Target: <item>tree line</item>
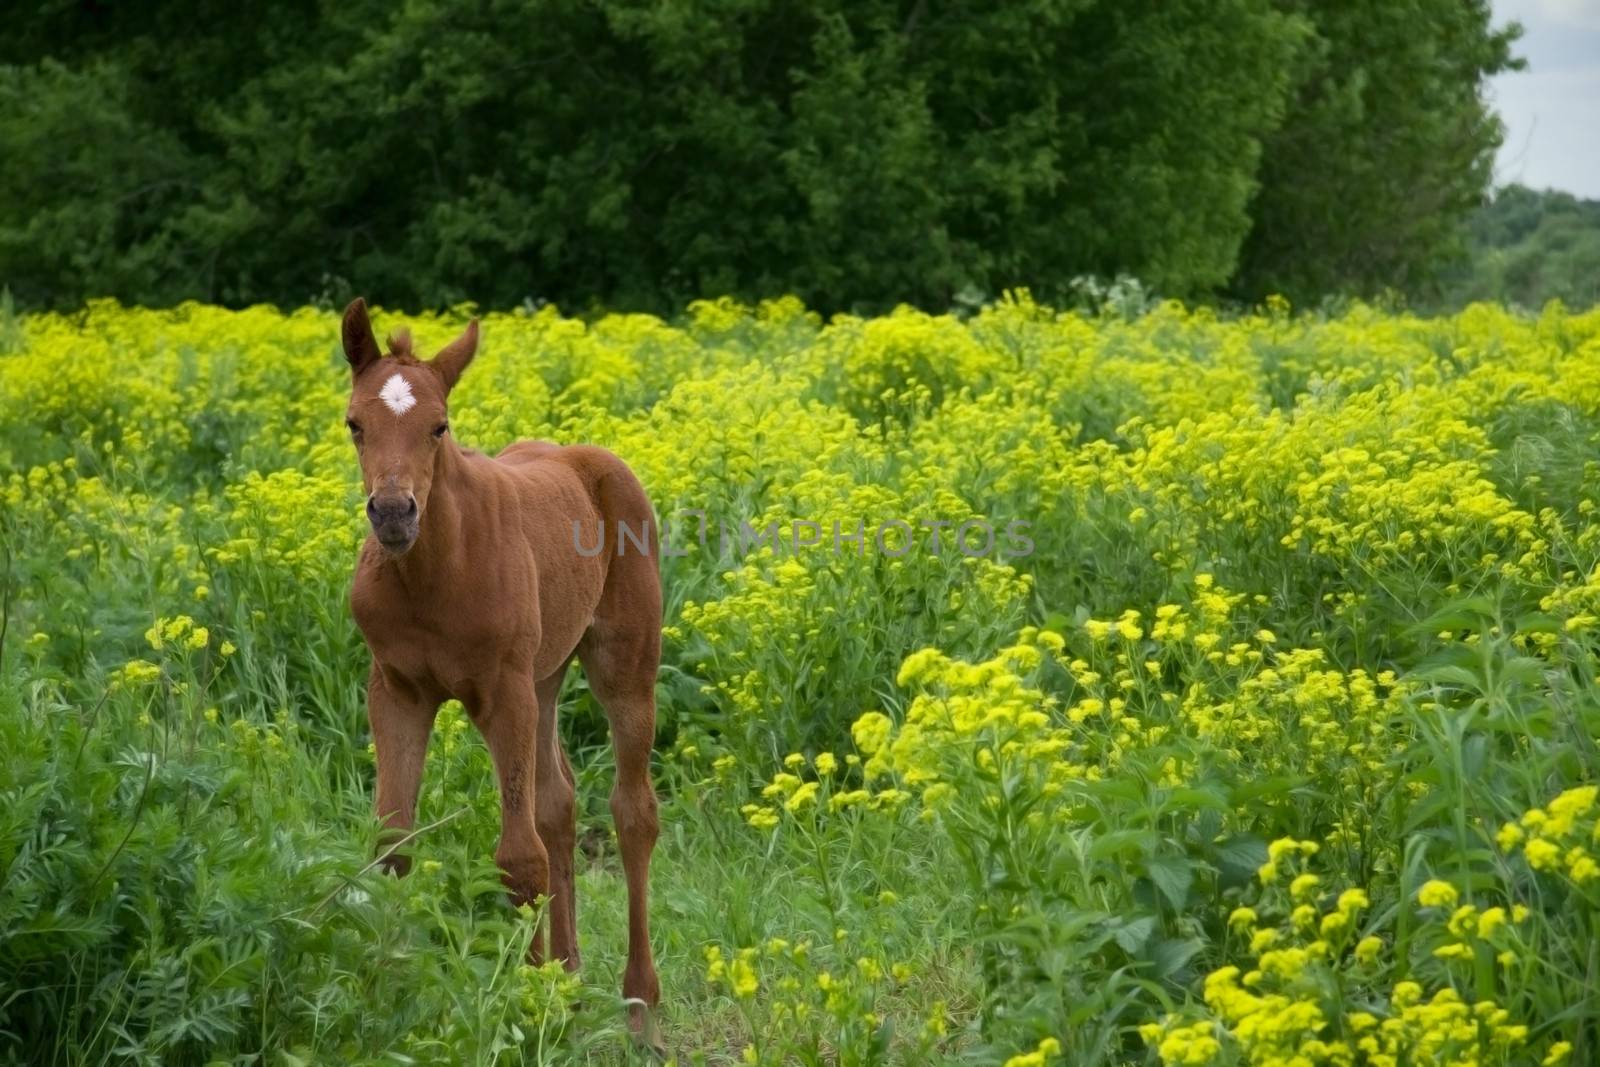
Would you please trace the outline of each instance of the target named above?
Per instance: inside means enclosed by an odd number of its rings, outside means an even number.
[[[1454,307],[1473,301],[1494,301],[1536,311],[1550,300],[1560,300],[1575,310],[1600,305],[1600,200],[1583,199],[1560,191],[1538,191],[1514,184],[1498,190],[1492,201],[1469,220],[1468,255],[1443,276],[1441,304]]]
[[[933,307],[1023,284],[1048,297],[1080,275],[1139,277],[1166,295],[1252,299],[1277,291],[1301,303],[1329,294],[1427,290],[1462,249],[1468,217],[1483,200],[1501,127],[1481,94],[1486,77],[1514,65],[1513,30],[1493,27],[1489,0],[964,0],[550,0],[114,3],[98,0],[41,0],[0,39],[0,278],[24,306],[72,306],[102,294],[144,304],[337,301],[359,290],[380,303],[416,309],[470,299],[491,307],[548,299],[566,306],[672,311],[696,296],[797,294],[821,310],[873,310],[902,301]]]

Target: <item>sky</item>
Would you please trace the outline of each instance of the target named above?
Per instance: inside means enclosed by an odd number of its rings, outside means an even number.
[[[1496,163],[1496,184],[1517,182],[1537,188],[1553,188],[1600,200],[1600,0],[1492,0],[1496,24],[1521,21],[1525,33],[1512,49],[1527,60],[1527,70],[1498,75],[1490,82],[1490,96],[1507,129]]]

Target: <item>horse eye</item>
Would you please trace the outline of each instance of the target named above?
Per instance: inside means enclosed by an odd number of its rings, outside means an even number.
[[[361,432],[361,428],[354,420],[346,419],[346,425],[350,433],[354,436],[359,436]]]
[[[448,423],[442,423],[431,432],[435,438],[442,438],[448,430]]]

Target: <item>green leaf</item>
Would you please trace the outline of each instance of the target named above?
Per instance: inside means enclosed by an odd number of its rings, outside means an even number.
[[[1134,853],[1151,853],[1165,840],[1159,832],[1149,829],[1128,829],[1111,831],[1097,837],[1088,850],[1088,854],[1091,859],[1101,859]]]
[[[1150,857],[1146,862],[1146,872],[1174,910],[1182,908],[1194,879],[1195,865],[1187,856],[1168,854]]]
[[[1265,840],[1253,834],[1239,834],[1226,839],[1211,846],[1210,853],[1225,875],[1252,878],[1269,857]]]
[[[1163,938],[1151,942],[1146,949],[1155,977],[1163,979],[1172,979],[1198,954],[1206,948],[1206,942],[1197,938]]]
[[[1212,788],[1183,788],[1172,791],[1162,803],[1160,809],[1164,814],[1178,810],[1200,811],[1205,810],[1226,811],[1231,810],[1228,800],[1221,790]]]
[[[1130,920],[1122,921],[1113,928],[1113,938],[1124,950],[1131,954],[1137,954],[1149,939],[1156,928],[1156,917],[1147,915]]]
[[[1419,669],[1411,673],[1408,677],[1417,682],[1457,687],[1476,691],[1481,688],[1481,680],[1478,674],[1467,668],[1452,664],[1439,664]]]
[[[1262,798],[1286,795],[1303,786],[1310,780],[1304,776],[1274,776],[1245,781],[1233,786],[1228,792],[1231,806],[1242,807]]]

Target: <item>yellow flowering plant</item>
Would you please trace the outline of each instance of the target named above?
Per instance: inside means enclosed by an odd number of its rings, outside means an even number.
[[[451,398],[451,433],[488,454],[519,438],[600,443],[637,470],[673,540],[659,557],[666,595],[656,774],[663,828],[651,885],[670,1049],[678,1061],[1123,1067],[1129,1064],[1585,1064],[1600,1050],[1591,958],[1600,884],[1593,742],[1600,728],[1600,310],[1471,308],[1438,317],[1364,306],[1297,314],[1281,303],[1224,313],[1156,300],[1104,310],[1051,309],[1020,290],[966,314],[817,315],[793,299],[696,301],[677,319],[528,307],[482,313],[484,350]],[[348,381],[329,309],[128,308],[102,300],[68,313],[0,313],[0,1004],[0,1059],[28,1059],[46,1033],[63,1060],[359,1062],[376,1048],[422,1062],[619,1062],[630,1055],[615,982],[625,881],[608,821],[612,768],[604,717],[575,674],[558,715],[578,786],[580,972],[529,963],[530,916],[508,911],[492,860],[500,819],[491,763],[463,704],[437,710],[406,880],[375,869],[365,657],[345,600],[365,521],[342,412]],[[458,334],[466,306],[404,318],[425,351]],[[995,551],[968,556],[948,534],[968,522],[1001,530]],[[873,535],[889,519],[916,531],[905,552]]]
[[[1258,877],[1261,887],[1252,905],[1236,907],[1229,917],[1229,962],[1211,971],[1203,980],[1203,1011],[1169,1015],[1141,1026],[1140,1033],[1163,1065],[1364,1065],[1394,1067],[1409,1063],[1439,1063],[1457,1067],[1519,1064],[1560,1052],[1553,1044],[1540,1052],[1531,1019],[1514,1010],[1526,1001],[1522,978],[1530,944],[1517,928],[1529,918],[1527,908],[1463,904],[1461,891],[1447,879],[1429,879],[1395,909],[1378,911],[1365,888],[1334,890],[1323,876],[1310,870],[1322,849],[1319,842],[1286,838],[1273,841]],[[1474,967],[1480,955],[1493,965],[1487,973]]]

